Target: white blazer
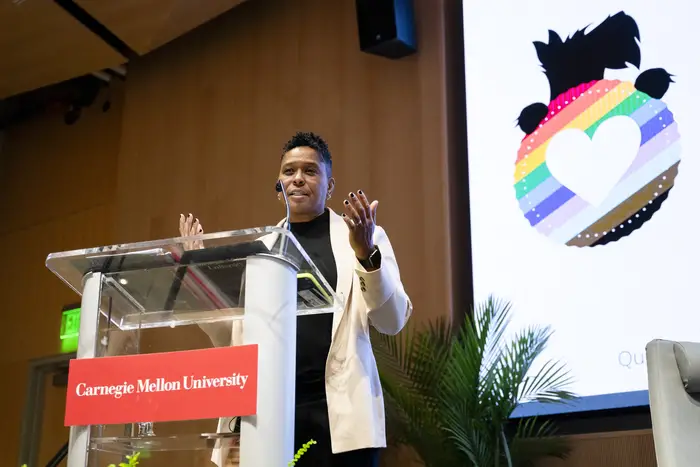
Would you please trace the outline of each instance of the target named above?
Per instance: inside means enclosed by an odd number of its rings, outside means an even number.
[[[344,312],[334,314],[331,346],[326,362],[326,393],[328,405],[332,452],[337,453],[360,449],[386,447],[384,400],[376,363],[370,342],[369,325],[374,326],[381,333],[395,335],[401,331],[412,313],[412,304],[401,282],[398,264],[392,246],[385,232],[379,225],[375,227],[374,242],[381,252],[381,267],[371,273],[363,269],[349,243],[349,229],[341,217],[330,209],[330,237],[337,270],[337,293],[345,302]],[[220,421],[219,432],[227,429],[230,419]],[[221,452],[214,452],[213,461],[220,466]],[[232,338],[236,341],[238,332],[234,332]],[[278,226],[285,225],[283,220]]]

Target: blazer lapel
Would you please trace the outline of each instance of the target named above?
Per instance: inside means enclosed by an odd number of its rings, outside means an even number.
[[[335,258],[337,273],[337,283],[336,292],[346,301],[349,296],[352,284],[354,258],[354,253],[348,242],[349,231],[347,226],[341,217],[334,212],[330,210],[330,233],[332,250]]]
[[[330,233],[332,250],[335,258],[337,273],[337,284],[336,291],[344,305],[346,310],[351,298],[352,281],[354,272],[355,255],[349,244],[348,239],[349,232],[344,220],[337,214],[330,209]],[[333,337],[335,337],[335,333],[345,312],[334,314],[333,325]]]

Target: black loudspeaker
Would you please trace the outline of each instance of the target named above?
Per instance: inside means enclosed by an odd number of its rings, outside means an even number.
[[[415,53],[417,50],[413,4],[413,0],[356,0],[356,8],[360,45],[361,51],[389,58],[396,59]]]

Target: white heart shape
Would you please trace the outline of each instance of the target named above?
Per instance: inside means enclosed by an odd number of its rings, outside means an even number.
[[[577,129],[565,129],[556,134],[550,141],[546,151],[546,164],[553,177],[591,205],[599,206],[605,199],[633,162],[639,150],[641,141],[641,131],[635,121],[627,116],[615,116],[604,121],[596,130],[591,140],[584,131]]]

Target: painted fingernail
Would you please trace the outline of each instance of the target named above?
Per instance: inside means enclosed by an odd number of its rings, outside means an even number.
[[[349,201],[348,200],[344,200],[344,204],[347,205],[349,205]]]
[[[342,217],[347,217],[345,213],[342,213]]]
[[[362,195],[363,193],[363,191],[362,190],[358,190],[358,194]]]
[[[199,219],[197,218],[194,220],[197,222],[199,222]]]
[[[351,192],[350,195],[351,198],[354,198],[355,196],[355,194]]]

